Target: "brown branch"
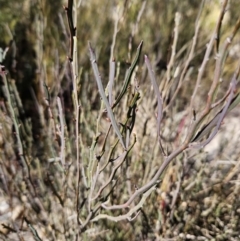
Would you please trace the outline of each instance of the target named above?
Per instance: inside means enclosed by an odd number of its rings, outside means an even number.
[[[160,167],[157,172],[154,176],[149,182],[139,189],[137,189],[133,195],[128,199],[128,201],[123,204],[110,206],[106,206],[105,204],[100,205],[104,208],[108,210],[115,210],[120,209],[129,208],[130,204],[134,201],[134,199],[147,191],[159,182],[159,178],[164,171],[172,160],[181,153],[188,147],[188,143],[184,143],[183,145],[179,147],[172,153],[167,157],[166,157],[164,161]]]
[[[229,0],[225,0],[223,3],[223,7],[221,12],[220,15],[219,20],[221,21],[218,21],[216,33],[216,39],[215,37],[216,43],[216,51],[218,54],[219,48],[220,36],[220,32],[222,24],[223,19],[225,14],[228,1]]]
[[[68,0],[68,5],[67,7],[63,6],[64,9],[66,13],[69,27],[70,35],[70,56],[68,57],[71,63],[73,60],[73,46],[74,42],[73,39],[76,35],[76,27],[74,27],[73,20],[72,12],[73,6],[73,0]]]

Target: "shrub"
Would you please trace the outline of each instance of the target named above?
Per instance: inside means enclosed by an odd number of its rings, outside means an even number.
[[[5,218],[1,232],[3,237],[24,240],[85,240],[159,240],[163,238],[175,240],[205,240],[210,239],[221,240],[238,237],[239,207],[235,197],[239,191],[236,179],[239,162],[236,149],[231,149],[234,167],[226,163],[219,169],[206,160],[212,156],[207,156],[204,148],[215,138],[226,115],[238,104],[240,96],[238,89],[239,67],[234,61],[234,71],[228,69],[233,57],[228,53],[240,26],[240,20],[230,21],[233,27],[230,31],[223,19],[231,6],[227,0],[222,2],[210,38],[208,30],[204,30],[206,18],[210,18],[209,7],[219,9],[217,4],[194,1],[164,4],[152,1],[118,3],[117,7],[85,2],[79,7],[75,1],[68,0],[65,21],[61,13],[54,12],[53,5],[59,10],[59,6],[41,2],[33,12],[35,17],[33,26],[26,21],[21,27],[35,29],[36,40],[26,31],[29,39],[14,36],[1,69],[3,99],[1,109],[1,179],[3,212],[10,213],[11,218]],[[162,32],[153,28],[158,18],[152,15],[160,6],[175,14],[174,19],[165,12],[160,19],[165,21]],[[93,44],[88,44],[89,60],[86,51],[86,38],[85,34],[92,37]],[[121,42],[128,43],[128,49],[120,46]],[[23,46],[29,46],[29,53],[24,53]],[[64,61],[63,54],[68,50],[68,59]],[[195,22],[185,23],[185,19],[191,20],[195,16]],[[90,22],[89,16],[100,14]],[[83,26],[83,21],[88,21],[89,27]],[[50,39],[51,33],[55,33],[55,40]],[[114,22],[109,18],[113,10]],[[113,35],[109,34],[109,25],[113,30]],[[52,24],[57,18],[59,25]],[[31,43],[35,43],[35,52]],[[188,23],[190,31],[186,31]],[[137,39],[142,36],[143,41]],[[150,54],[143,55],[143,51]]]

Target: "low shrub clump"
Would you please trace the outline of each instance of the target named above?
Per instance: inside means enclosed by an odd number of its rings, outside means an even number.
[[[237,52],[238,44],[235,39],[240,27],[240,19],[236,19],[235,1],[178,1],[166,3],[155,1],[130,1],[102,4],[85,1],[69,0],[63,8],[55,1],[31,3],[22,0],[26,17],[13,23],[8,19],[1,31],[8,37],[3,37],[3,42],[10,40],[9,46],[2,46],[1,80],[0,141],[1,198],[0,202],[1,224],[0,234],[3,240],[208,240],[236,240],[240,237],[239,226],[239,132],[238,128],[239,78],[240,67]],[[161,8],[162,16],[157,14]],[[18,10],[18,4],[12,4]]]

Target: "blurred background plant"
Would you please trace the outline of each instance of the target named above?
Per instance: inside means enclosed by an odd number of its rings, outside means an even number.
[[[240,210],[239,194],[239,106],[228,114],[219,133],[206,148],[194,149],[195,141],[208,141],[210,130],[203,136],[213,120],[221,124],[225,106],[238,102],[231,95],[238,94],[233,75],[238,79],[239,49],[239,29],[238,1],[220,1],[216,0],[196,1],[154,1],[122,1],[65,1],[39,0],[1,1],[0,45],[4,59],[1,66],[0,151],[0,183],[1,187],[0,204],[1,224],[0,233],[2,240],[238,240],[240,236],[239,214]],[[210,103],[208,97],[210,89],[214,89]],[[141,189],[148,183],[152,184],[141,193]],[[162,168],[166,160],[168,165],[167,169]],[[207,110],[206,103],[212,104]],[[130,202],[135,193],[139,194]],[[209,48],[209,56],[204,59]],[[76,26],[76,39],[73,34]],[[156,91],[155,83],[161,92]],[[200,118],[205,109],[207,113]],[[230,42],[226,37],[232,37]]]

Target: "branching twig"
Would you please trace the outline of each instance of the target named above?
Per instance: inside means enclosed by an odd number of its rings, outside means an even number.
[[[216,70],[220,71],[220,69],[216,67],[219,66],[216,64],[214,79],[213,83],[212,84],[211,89],[209,92],[207,103],[205,108],[196,120],[189,129],[187,137],[185,141],[188,142],[191,140],[196,132],[196,130],[208,113],[209,113],[211,105],[212,95],[217,86],[217,82],[219,79],[220,73]],[[205,55],[200,68],[199,69],[197,80],[195,86],[193,93],[191,97],[191,100],[189,108],[189,113],[191,113],[193,108],[195,98],[201,81],[208,61],[213,48],[214,43],[216,35],[217,27],[216,27],[208,44],[207,43],[207,48],[205,54]],[[226,5],[224,3],[223,6],[220,13],[225,12]],[[218,20],[217,26],[220,21],[222,21],[221,14]],[[225,0],[226,3],[229,0]]]
[[[109,185],[115,176],[116,173],[119,168],[120,167],[121,167],[127,156],[135,144],[136,142],[136,138],[135,136],[133,144],[131,146],[128,151],[124,151],[121,155],[121,156],[117,158],[118,159],[114,161],[118,163],[114,166],[114,167],[109,178],[106,183],[105,182],[99,190],[96,196],[91,199],[91,201],[95,200],[95,199],[99,198],[104,189]]]
[[[163,112],[163,103],[161,95],[159,91],[159,88],[156,82],[155,76],[149,60],[147,56],[145,54],[145,62],[147,66],[151,82],[157,98],[158,107],[157,116],[157,134],[161,150],[164,156],[166,156],[166,155],[163,148],[161,141],[161,135],[160,131],[161,123]]]
[[[182,85],[184,79],[186,75],[187,71],[189,67],[189,65],[194,56],[199,32],[200,26],[200,18],[203,8],[205,1],[206,0],[202,0],[199,10],[197,18],[195,24],[195,31],[192,42],[191,48],[187,59],[185,63],[184,62],[184,67],[182,72],[181,73],[180,78],[178,83],[177,88],[172,97],[169,103],[165,109],[170,107],[175,99]]]
[[[231,91],[226,104],[222,110],[216,115],[210,123],[205,126],[204,127],[197,135],[194,139],[193,141],[195,141],[199,139],[203,136],[207,134],[211,131],[214,126],[216,126],[214,130],[207,140],[202,142],[198,144],[191,144],[190,147],[197,148],[201,148],[208,144],[214,137],[217,133],[223,120],[226,115],[231,103],[233,103],[232,102],[237,81],[236,80],[236,74],[234,74],[233,78],[230,84]]]
[[[188,145],[185,142],[183,145],[179,147],[172,153],[167,157],[164,160],[164,161],[160,167],[157,172],[154,176],[149,182],[139,189],[137,189],[133,195],[128,199],[128,201],[123,204],[110,206],[105,206],[107,205],[102,204],[103,208],[107,209],[108,210],[114,210],[128,208],[135,198],[144,193],[159,182],[159,178],[169,164],[175,157],[181,153],[186,149]]]
[[[139,203],[128,211],[129,212],[124,215],[120,215],[116,217],[110,216],[111,215],[101,214],[97,216],[93,219],[92,220],[93,222],[102,219],[108,219],[112,221],[117,222],[119,221],[128,219],[130,221],[133,214],[137,212],[137,215],[140,208],[141,209],[144,203],[147,198],[155,189],[155,185],[154,185],[145,192],[142,197]],[[102,205],[103,207],[105,206],[103,205]]]

